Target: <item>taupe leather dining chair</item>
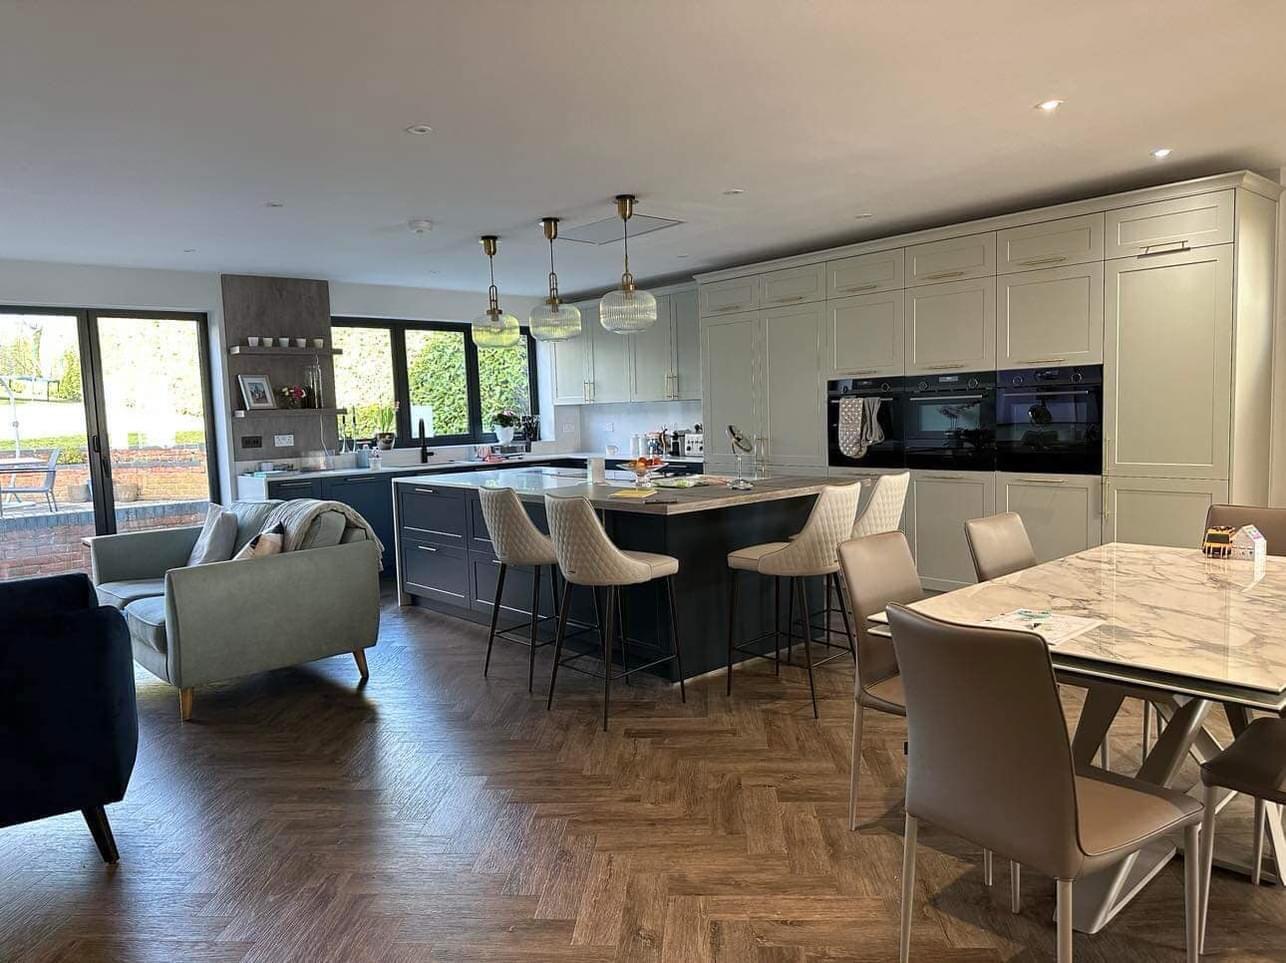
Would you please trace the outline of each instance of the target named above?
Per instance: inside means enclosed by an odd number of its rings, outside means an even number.
[[[1214,504],[1208,508],[1205,524],[1206,529],[1215,526],[1230,526],[1239,528],[1252,523],[1263,535],[1267,543],[1267,551],[1269,555],[1286,556],[1286,509],[1226,504]]]
[[[1067,963],[1072,959],[1073,881],[1123,860],[1153,840],[1183,828],[1188,853],[1196,850],[1203,806],[1189,795],[1098,769],[1076,769],[1048,648],[1038,634],[947,623],[896,604],[887,609],[905,692],[909,743],[899,959],[908,961],[918,824],[923,820],[1057,879],[1057,961]],[[1198,860],[1185,861],[1186,960],[1195,963],[1198,954],[1200,879]]]
[[[1263,859],[1267,804],[1286,805],[1286,718],[1260,718],[1251,723],[1231,745],[1202,765],[1201,773],[1205,791],[1205,813],[1201,831],[1202,899],[1201,926],[1201,944],[1204,949],[1212,872],[1215,820],[1220,788],[1254,797],[1254,838],[1251,883],[1259,886]],[[1214,524],[1235,524],[1229,521]]]
[[[1021,518],[1016,512],[1007,512],[965,521],[965,533],[978,581],[988,581],[1037,565],[1037,560]]]

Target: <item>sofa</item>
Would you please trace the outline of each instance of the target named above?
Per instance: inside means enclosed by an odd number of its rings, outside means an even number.
[[[181,720],[191,719],[195,687],[351,652],[364,683],[369,677],[364,650],[376,643],[379,625],[379,546],[359,529],[347,528],[340,512],[328,512],[319,517],[295,550],[269,557],[186,565],[201,530],[200,526],[140,531],[91,538],[90,547],[93,580],[100,601],[122,611],[129,631],[134,659],[152,674],[178,688]],[[258,535],[267,516],[280,501],[235,502],[229,509],[237,515],[236,551]]]
[[[0,729],[0,828],[80,810],[105,862],[116,863],[119,856],[104,806],[123,799],[137,754],[138,726],[129,632],[120,611],[99,606],[89,578],[81,574],[0,582]]]

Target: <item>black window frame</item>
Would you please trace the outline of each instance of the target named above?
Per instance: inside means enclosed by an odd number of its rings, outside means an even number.
[[[470,324],[458,322],[338,316],[332,316],[332,327],[350,327],[389,330],[395,401],[397,405],[396,427],[397,433],[395,448],[416,448],[420,444],[418,436],[413,432],[406,347],[407,331],[438,331],[461,334],[464,339],[469,432],[425,437],[429,446],[496,444],[496,436],[483,425],[481,406],[478,349],[472,340]],[[519,330],[527,339],[527,367],[532,417],[539,417],[539,391],[536,342],[525,324]]]

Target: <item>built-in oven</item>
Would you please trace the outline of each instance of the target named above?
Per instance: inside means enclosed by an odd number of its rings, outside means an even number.
[[[902,411],[904,422],[904,441],[907,467],[914,468],[992,471],[995,467],[995,371],[986,371],[908,377],[906,381]]]
[[[1102,407],[1103,397],[1102,366],[1087,365],[999,371],[996,405],[996,458],[998,470],[1028,473],[1081,474],[1098,475],[1102,469]]]
[[[901,468],[904,462],[901,398],[905,379],[900,377],[858,379],[837,379],[828,382],[827,426],[829,455],[828,462],[831,467],[858,467]]]

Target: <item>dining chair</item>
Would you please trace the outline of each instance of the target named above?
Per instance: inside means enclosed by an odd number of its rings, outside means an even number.
[[[1208,509],[1205,522],[1205,529],[1215,526],[1229,526],[1238,528],[1251,523],[1263,534],[1267,544],[1267,553],[1271,555],[1286,556],[1286,509],[1226,504],[1213,504]]]
[[[48,509],[51,514],[59,509],[54,489],[61,450],[56,448],[49,451],[45,467],[6,468],[0,471],[0,475],[8,476],[9,480],[7,485],[0,479],[0,517],[3,517],[3,504],[6,496],[13,497],[16,503],[23,504],[20,495],[38,495],[44,497]],[[34,483],[22,485],[17,484],[17,476],[43,476],[43,480]]]
[[[894,603],[887,610],[905,695],[909,741],[899,959],[907,963],[909,950],[918,827],[921,819],[1056,879],[1057,963],[1072,961],[1074,881],[1118,863],[1156,839],[1182,828],[1188,853],[1196,851],[1203,804],[1184,793],[1103,770],[1076,767],[1047,644],[1037,634],[944,622]],[[1199,943],[1200,871],[1196,859],[1185,862],[1186,960],[1196,963]]]
[[[966,521],[964,525],[966,538],[978,581],[988,581],[1037,565],[1037,560],[1021,518],[1016,512],[1006,512],[995,515]]]
[[[1216,814],[1220,789],[1243,793],[1255,799],[1251,883],[1256,886],[1260,884],[1268,803],[1286,806],[1286,718],[1257,718],[1229,746],[1202,765],[1201,775],[1205,790],[1205,813],[1200,836],[1202,877],[1201,945],[1204,949],[1210,895]]]

